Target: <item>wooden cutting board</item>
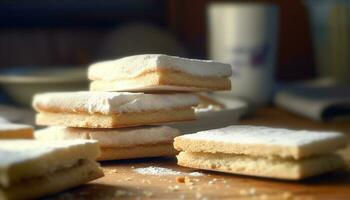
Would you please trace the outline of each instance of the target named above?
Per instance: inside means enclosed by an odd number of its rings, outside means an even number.
[[[160,158],[104,162],[102,164],[106,176],[102,178],[80,187],[50,197],[50,199],[162,199],[263,199],[350,199],[350,147],[341,152],[347,162],[348,166],[346,169],[301,181],[297,182],[293,181],[281,181],[277,180],[225,174],[221,173],[195,170],[177,166],[175,158]],[[240,124],[249,124],[291,128],[321,130],[336,130],[341,131],[350,136],[350,125],[349,121],[320,123],[311,121],[307,119],[299,117],[276,108],[265,108],[258,111],[255,116],[242,120]],[[171,175],[150,175],[137,173],[136,169],[148,167],[150,166],[157,167],[162,167],[176,172],[179,174]],[[191,176],[190,172],[194,171],[201,172],[201,176]],[[179,180],[187,176],[185,184]]]

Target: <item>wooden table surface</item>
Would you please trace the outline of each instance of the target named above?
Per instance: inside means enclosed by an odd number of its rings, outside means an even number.
[[[298,182],[288,181],[284,181],[227,174],[214,172],[202,171],[203,176],[189,176],[190,183],[180,183],[175,179],[183,175],[170,175],[166,176],[144,175],[135,172],[136,168],[152,166],[169,168],[179,172],[184,172],[185,176],[190,172],[199,171],[177,166],[175,158],[160,158],[107,162],[103,162],[102,165],[106,176],[83,186],[65,192],[51,197],[53,199],[154,199],[245,199],[350,199],[350,147],[344,150],[340,152],[345,158],[348,165],[347,169],[323,175]],[[300,117],[277,108],[270,107],[258,110],[255,115],[241,120],[240,124],[260,125],[301,129],[324,130],[337,130],[348,134],[350,139],[350,121],[326,122],[315,122],[305,118]]]

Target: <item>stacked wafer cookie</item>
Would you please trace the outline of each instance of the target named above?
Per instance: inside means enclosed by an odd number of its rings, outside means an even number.
[[[344,167],[345,163],[341,157],[333,152],[346,146],[347,141],[344,135],[340,133],[334,132],[299,131],[286,129],[262,127],[258,126],[246,126],[238,125],[212,130],[204,131],[192,134],[176,137],[174,144],[175,148],[182,152],[177,156],[179,165],[189,167],[230,173],[273,178],[296,180],[324,173]]]
[[[37,124],[51,126],[35,133],[35,138],[43,140],[81,139],[93,139],[99,142],[102,152],[98,160],[107,160],[174,155],[176,152],[172,144],[174,138],[180,134],[178,130],[165,126],[159,126],[163,123],[195,120],[195,114],[193,108],[198,102],[197,96],[187,92],[196,91],[229,90],[231,86],[228,78],[231,74],[231,69],[229,65],[221,63],[210,61],[188,59],[164,55],[152,54],[132,56],[112,61],[107,61],[90,65],[88,75],[91,82],[90,91],[49,93],[35,95],[33,102],[33,106],[38,112],[36,119]]]

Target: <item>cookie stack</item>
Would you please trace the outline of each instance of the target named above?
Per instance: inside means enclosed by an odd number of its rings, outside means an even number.
[[[153,126],[162,123],[196,120],[193,108],[198,102],[197,96],[186,92],[222,90],[230,89],[230,80],[231,70],[230,65],[211,61],[196,60],[156,54],[132,56],[116,60],[97,63],[90,66],[88,76],[91,81],[90,91],[46,93],[35,95],[33,102],[33,107],[38,112],[36,119],[36,124],[50,126],[35,133],[36,139],[49,140],[76,139],[93,139],[99,142],[102,154],[97,160],[112,160],[145,157],[167,156],[176,154],[172,144],[174,138],[180,134],[178,130],[165,126]]]

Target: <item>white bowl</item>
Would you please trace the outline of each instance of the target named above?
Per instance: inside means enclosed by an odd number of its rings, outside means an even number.
[[[0,74],[0,84],[4,91],[17,103],[21,105],[30,106],[31,104],[33,95],[37,93],[57,91],[67,91],[86,90],[88,87],[88,82],[86,74],[86,68],[76,68],[48,67],[44,69],[32,68],[20,68],[9,71],[6,71]]]

